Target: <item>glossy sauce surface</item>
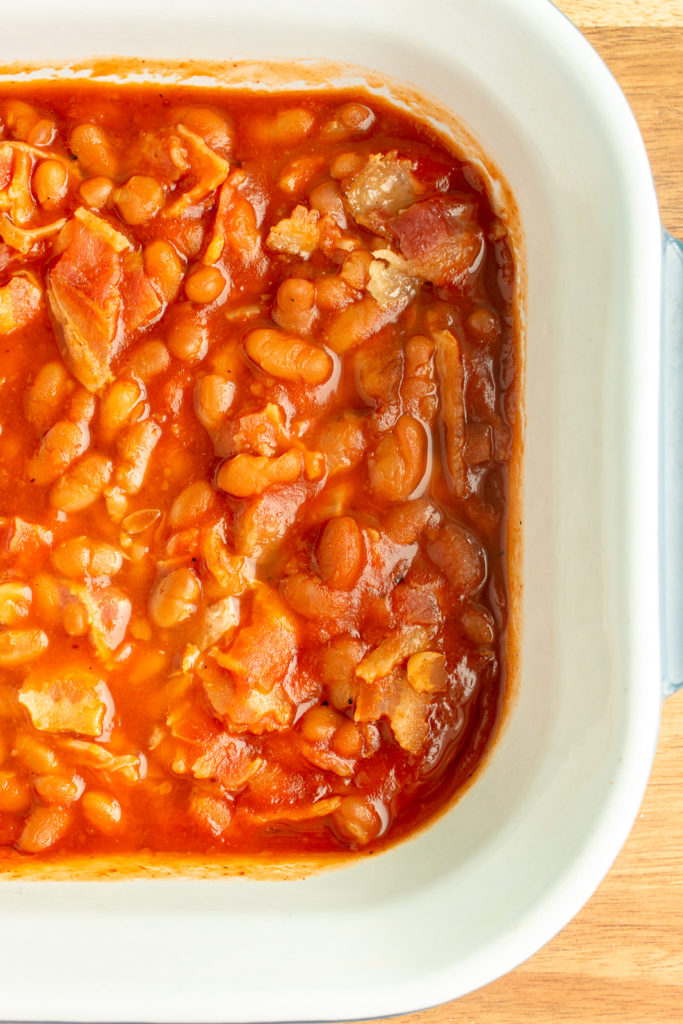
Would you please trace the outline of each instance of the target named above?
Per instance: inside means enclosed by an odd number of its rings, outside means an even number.
[[[0,451],[0,848],[40,857],[147,850],[181,853],[306,853],[369,849],[395,839],[433,815],[472,774],[495,732],[504,691],[508,599],[505,543],[509,472],[519,400],[514,266],[505,223],[492,210],[480,173],[448,151],[427,126],[364,94],[252,95],[172,87],[76,85],[6,90],[0,100],[0,340],[3,352]]]

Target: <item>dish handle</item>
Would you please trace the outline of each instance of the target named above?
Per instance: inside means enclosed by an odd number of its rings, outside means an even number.
[[[664,696],[668,696],[683,687],[683,243],[665,232],[663,260],[663,311],[661,349],[660,476],[660,554],[662,683]]]

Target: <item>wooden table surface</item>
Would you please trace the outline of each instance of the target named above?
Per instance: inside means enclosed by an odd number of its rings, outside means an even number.
[[[583,910],[554,940],[514,972],[471,995],[428,1011],[395,1019],[401,1024],[618,1024],[683,1024],[683,691],[664,705],[659,743],[651,780],[631,836],[605,880]],[[663,224],[683,239],[683,0],[556,0],[556,4],[578,25],[609,66],[630,101],[646,143],[657,185]]]

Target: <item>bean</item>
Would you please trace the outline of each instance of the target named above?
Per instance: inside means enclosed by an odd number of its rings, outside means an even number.
[[[363,536],[355,520],[347,515],[329,520],[323,529],[316,548],[316,556],[321,577],[327,584],[337,589],[350,590],[355,586],[363,569],[365,561],[365,554]]]
[[[136,408],[146,397],[139,383],[131,380],[117,380],[110,387],[101,400],[99,417],[101,426],[107,440],[111,441],[131,419]]]
[[[218,471],[216,482],[220,489],[236,497],[245,498],[260,494],[273,484],[291,483],[300,477],[303,470],[303,457],[300,451],[292,450],[278,457],[256,456],[248,454],[240,454],[222,463]]]
[[[486,552],[478,538],[464,527],[452,523],[438,529],[426,545],[427,553],[432,560],[444,573],[447,579],[460,594],[471,595],[480,590],[486,578],[487,572]]]
[[[210,304],[219,298],[226,288],[226,280],[220,269],[214,266],[200,266],[191,272],[186,279],[184,287],[186,297],[189,301],[200,304]]]
[[[6,666],[23,665],[37,658],[48,648],[48,638],[45,632],[37,628],[22,630],[8,630],[0,631],[0,665]]]
[[[368,471],[370,485],[376,497],[386,501],[406,501],[414,492],[424,477],[428,453],[428,438],[424,427],[419,421],[404,413],[397,422],[393,432],[382,437],[375,450],[368,460]]]
[[[8,99],[1,106],[2,117],[9,130],[15,139],[26,141],[31,131],[40,119],[40,115],[36,108],[22,100],[14,99]]]
[[[28,780],[15,771],[3,770],[0,774],[0,812],[10,814],[23,815],[31,805],[31,790]]]
[[[48,485],[61,476],[76,459],[86,451],[90,441],[89,429],[85,423],[59,419],[44,436],[37,452],[29,461],[27,469],[29,478],[40,486]]]
[[[217,374],[207,374],[200,378],[195,388],[194,399],[194,409],[199,422],[209,431],[215,431],[224,420],[235,396],[235,386],[232,382]]]
[[[386,314],[371,296],[367,296],[343,309],[331,320],[326,332],[326,340],[332,350],[340,354],[345,352],[371,337],[382,327],[386,320]]]
[[[151,339],[138,345],[131,353],[131,368],[135,375],[144,381],[148,380],[164,372],[170,365],[170,354],[164,343],[159,340]]]
[[[232,127],[227,118],[221,113],[206,106],[192,105],[180,108],[174,115],[176,122],[184,125],[203,139],[210,148],[221,150],[229,150],[232,144]]]
[[[120,187],[113,191],[112,198],[119,214],[126,223],[133,226],[144,224],[153,218],[162,209],[164,202],[164,191],[162,185],[153,177],[142,175],[133,175]]]
[[[114,183],[110,178],[103,176],[96,176],[86,179],[80,186],[79,191],[79,195],[85,205],[90,208],[97,209],[105,207],[109,201],[114,187]]]
[[[333,158],[330,164],[330,176],[338,181],[357,173],[363,167],[365,160],[361,154],[350,151],[338,154]]]
[[[343,310],[353,302],[354,296],[347,284],[338,274],[326,274],[316,278],[316,304],[320,310],[329,311]]]
[[[55,139],[57,132],[57,128],[55,122],[48,118],[42,118],[35,123],[29,132],[26,141],[31,145],[37,147],[45,147],[51,145]]]
[[[116,831],[122,819],[122,810],[119,801],[112,796],[104,792],[96,790],[88,790],[83,796],[81,804],[84,816],[90,825],[107,835]]]
[[[249,125],[250,132],[258,141],[281,147],[292,146],[303,140],[311,131],[315,122],[313,114],[303,108],[296,108],[292,107],[278,111],[274,117],[261,116],[252,118]]]
[[[369,270],[374,258],[370,252],[364,249],[357,249],[345,258],[339,274],[340,278],[349,286],[354,289],[359,291],[364,289],[367,285],[369,280]]]
[[[216,505],[216,493],[208,482],[202,479],[188,485],[178,496],[171,507],[169,515],[169,524],[174,527],[187,527],[192,525],[203,515]]]
[[[295,573],[286,577],[283,584],[283,593],[290,606],[302,616],[315,622],[335,620],[338,622],[349,614],[349,603],[347,595],[327,586],[317,575],[305,573]]]
[[[324,350],[296,336],[272,329],[259,329],[250,332],[245,339],[245,349],[250,358],[267,373],[279,379],[307,384],[312,386],[322,384],[330,377],[333,367],[332,359]]]
[[[121,569],[123,562],[122,554],[115,548],[105,543],[92,540],[84,536],[67,539],[59,545],[52,554],[52,561],[59,572],[68,577],[77,579],[88,576],[97,577],[114,575]]]
[[[32,592],[30,586],[19,581],[8,581],[0,583],[0,625],[7,626],[18,626],[22,620],[28,616],[32,599]]]
[[[197,610],[201,587],[198,579],[190,569],[183,568],[174,570],[157,581],[150,599],[150,615],[155,624],[163,628],[170,628],[191,617]]]
[[[48,804],[60,804],[66,808],[75,802],[81,797],[85,785],[83,779],[75,774],[69,775],[50,774],[37,776],[33,781],[34,789],[42,801]]]
[[[352,759],[360,756],[363,750],[363,738],[359,726],[353,721],[349,719],[345,719],[339,727],[332,738],[332,747],[336,753],[340,756],[348,759]]]
[[[55,209],[66,195],[68,183],[68,175],[64,164],[56,160],[45,160],[38,163],[33,175],[33,189],[40,205],[49,210]]]
[[[204,358],[208,350],[208,333],[205,324],[193,311],[191,306],[178,309],[178,314],[168,336],[168,346],[171,353],[177,358],[186,362],[192,362],[199,361]]]
[[[88,634],[90,627],[89,619],[86,611],[83,605],[78,601],[72,601],[66,604],[62,612],[62,624],[67,635],[75,637],[84,636]]]
[[[21,732],[16,736],[13,753],[16,759],[26,770],[37,775],[52,773],[60,769],[60,762],[55,752],[43,742],[25,732]]]
[[[328,706],[320,705],[312,708],[303,715],[300,722],[301,731],[305,739],[312,743],[324,742],[332,737],[344,720],[334,709]]]
[[[190,799],[189,809],[192,816],[197,822],[214,836],[219,836],[228,828],[231,820],[231,811],[228,802],[210,794],[193,790]]]
[[[40,434],[44,433],[57,417],[65,401],[71,382],[70,377],[63,363],[55,361],[46,363],[39,369],[32,383],[28,385],[24,394],[23,406],[26,418],[36,429]]]
[[[476,605],[471,605],[464,608],[461,618],[461,622],[468,636],[476,643],[482,646],[491,646],[495,638],[495,625],[492,615],[483,607]]]
[[[100,126],[89,123],[81,123],[74,128],[71,133],[69,143],[72,152],[77,158],[83,169],[90,175],[102,175],[110,177],[115,177],[117,171],[118,161],[106,132]]]
[[[116,482],[126,493],[132,495],[137,494],[142,487],[152,453],[160,438],[162,432],[160,427],[154,420],[146,420],[129,426],[119,437],[116,446],[117,454],[121,461],[116,472]]]
[[[501,329],[499,319],[495,313],[481,306],[472,312],[466,320],[466,328],[469,337],[483,345],[493,346],[500,339]]]
[[[71,823],[71,815],[68,810],[58,805],[36,805],[27,819],[17,844],[19,850],[26,853],[39,853],[53,846],[64,837]]]
[[[339,186],[335,180],[328,180],[317,185],[310,191],[309,202],[310,207],[322,214],[330,214],[340,227],[346,228],[347,224],[346,215]]]
[[[52,485],[49,496],[50,503],[54,507],[68,513],[81,511],[91,505],[98,499],[111,477],[113,468],[110,460],[103,455],[94,453],[85,456]]]
[[[150,243],[145,247],[143,255],[145,271],[153,280],[157,286],[165,302],[170,303],[176,298],[179,292],[184,270],[184,264],[173,245],[165,240],[159,239]]]
[[[363,134],[369,131],[374,123],[375,117],[371,109],[363,104],[356,102],[349,102],[339,107],[330,120],[323,125],[322,134],[326,141],[347,139],[355,135]]]
[[[280,283],[276,296],[276,305],[273,315],[273,319],[283,330],[295,333],[309,331],[317,312],[315,306],[315,288],[312,282],[304,278],[291,277]]]
[[[378,813],[368,799],[353,795],[342,798],[340,805],[332,814],[332,819],[336,828],[342,837],[353,843],[364,845],[376,838],[382,830],[382,821]]]

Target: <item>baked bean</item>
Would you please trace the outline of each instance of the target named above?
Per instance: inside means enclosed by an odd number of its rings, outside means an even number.
[[[14,770],[0,770],[0,812],[10,814],[23,815],[31,805],[32,798],[30,785],[27,779]]]
[[[273,145],[284,148],[295,145],[310,133],[315,123],[315,118],[313,114],[303,108],[290,107],[279,111],[273,116],[256,116],[249,121],[249,133],[262,143]]]
[[[26,141],[31,131],[40,120],[40,115],[34,106],[19,99],[8,99],[3,102],[0,110],[3,119],[13,137],[22,141]]]
[[[192,816],[197,822],[213,836],[219,836],[228,829],[232,817],[230,808],[225,799],[221,799],[211,794],[193,790],[190,799],[189,809]]]
[[[332,359],[324,350],[298,337],[274,329],[259,329],[249,333],[245,340],[245,349],[250,358],[267,373],[277,378],[293,382],[298,382],[313,386],[321,384],[330,377],[333,367]]]
[[[427,554],[444,573],[449,582],[462,594],[471,595],[479,591],[484,583],[487,573],[486,554],[480,541],[469,531],[455,523],[451,523],[438,529],[427,542]]]
[[[31,128],[26,141],[31,145],[37,147],[47,147],[53,143],[57,134],[57,127],[54,121],[48,118],[42,118]]]
[[[149,608],[151,617],[155,624],[163,628],[171,628],[184,621],[196,613],[201,592],[201,585],[192,570],[182,568],[174,570],[157,581],[150,599]]]
[[[42,573],[32,578],[33,604],[36,613],[40,621],[49,626],[55,626],[60,622],[61,608],[61,588],[54,577]]]
[[[273,312],[273,319],[284,331],[295,333],[309,331],[316,315],[315,301],[316,297],[315,286],[309,279],[293,277],[282,282],[277,291],[275,308]]]
[[[491,646],[495,638],[495,623],[490,612],[481,606],[475,605],[469,605],[462,611],[461,622],[467,634],[473,641],[481,646]]]
[[[312,743],[324,742],[330,739],[342,723],[343,719],[334,709],[327,706],[320,705],[312,708],[303,715],[300,724],[301,731],[305,739]]]
[[[50,484],[63,474],[74,461],[85,452],[90,442],[90,432],[86,424],[61,419],[44,435],[37,453],[28,462],[28,477],[41,487]]]
[[[232,127],[225,115],[207,106],[194,105],[181,107],[175,114],[176,123],[181,123],[203,139],[209,147],[223,151],[227,151],[231,148],[232,140]]]
[[[353,843],[364,845],[376,838],[382,830],[382,820],[377,811],[369,800],[359,795],[344,796],[337,810],[333,812],[332,817],[335,827],[345,838]]]
[[[216,482],[220,489],[236,497],[244,498],[259,495],[269,487],[276,484],[292,483],[300,477],[303,471],[303,457],[300,451],[292,450],[278,457],[254,456],[247,454],[240,454],[222,463],[217,473]]]
[[[28,616],[32,599],[32,592],[30,586],[19,581],[0,582],[0,625],[7,626],[17,626]]]
[[[150,339],[138,345],[131,353],[130,361],[132,372],[143,381],[147,381],[164,372],[170,365],[170,354],[165,344],[159,340]]]
[[[111,461],[104,455],[95,453],[86,455],[53,484],[49,494],[50,503],[54,507],[68,513],[81,511],[94,503],[100,496],[111,477],[113,469]]]
[[[350,151],[337,154],[332,160],[330,166],[330,176],[338,181],[356,174],[363,166],[366,160],[358,153]]]
[[[39,203],[47,210],[53,210],[58,206],[66,195],[68,184],[68,175],[64,164],[59,161],[47,159],[38,163],[33,174],[33,189]]]
[[[70,149],[77,158],[81,166],[87,174],[115,177],[117,172],[118,162],[115,152],[105,130],[97,125],[89,123],[81,123],[72,130],[69,140]]]
[[[146,223],[155,217],[164,204],[164,189],[156,179],[144,174],[134,174],[128,181],[112,192],[112,198],[119,215],[126,223],[135,226]]]
[[[6,666],[23,665],[38,658],[48,647],[48,636],[43,630],[36,628],[21,630],[9,630],[0,631],[0,666]]]
[[[28,421],[42,434],[55,421],[66,399],[69,389],[72,384],[70,376],[62,362],[47,362],[38,370],[33,381],[26,389],[24,396],[24,412]]]
[[[338,183],[332,179],[316,185],[310,192],[309,201],[310,207],[322,214],[330,214],[343,230],[347,227],[347,219]]]
[[[347,515],[329,520],[323,529],[316,548],[316,556],[321,576],[326,583],[336,589],[348,590],[355,586],[362,571],[365,561],[363,536],[355,520]]]
[[[21,732],[16,737],[13,752],[16,760],[28,771],[36,775],[55,773],[61,768],[60,761],[56,753],[46,743],[27,733]]]
[[[106,206],[109,201],[114,187],[114,183],[110,178],[103,176],[96,176],[87,179],[79,186],[79,195],[84,204],[88,207],[95,209],[100,209]]]
[[[40,775],[33,779],[33,783],[36,793],[45,804],[60,804],[66,808],[81,798],[84,788],[84,780],[76,774],[68,775],[49,775]]]
[[[343,758],[352,759],[359,757],[363,751],[363,738],[358,725],[350,719],[345,719],[333,735],[331,743],[333,750]]]
[[[77,579],[89,576],[95,577],[115,575],[121,569],[123,562],[122,554],[115,548],[105,543],[97,541],[82,536],[65,540],[55,549],[52,555],[52,561],[59,572],[68,577]]]
[[[469,337],[483,345],[494,345],[500,337],[501,332],[500,321],[495,313],[483,307],[479,307],[470,314],[466,321],[466,328]]]
[[[136,409],[143,400],[145,396],[139,383],[131,380],[116,380],[101,399],[99,420],[102,430],[107,440],[111,441],[131,420]]]
[[[88,823],[101,832],[108,834],[116,832],[121,822],[122,816],[122,810],[119,801],[114,797],[104,792],[96,790],[87,790],[83,795],[81,803],[83,813]]]
[[[190,306],[186,310],[181,308],[168,336],[168,347],[173,356],[185,362],[195,362],[200,361],[206,356],[208,349],[208,335],[206,324],[193,313]]]
[[[427,467],[428,449],[428,441],[424,426],[417,419],[405,414],[399,418],[393,431],[384,435],[379,442],[374,452],[368,459],[368,470],[370,485],[376,497],[385,501],[405,501],[411,497],[423,479]]]
[[[191,526],[198,519],[215,506],[216,502],[216,492],[206,480],[199,480],[188,485],[178,496],[171,507],[169,515],[169,523],[174,527],[184,527]]]
[[[192,271],[185,280],[184,289],[187,299],[192,302],[200,304],[208,304],[217,300],[225,290],[227,281],[218,267],[212,266],[200,266]]]
[[[170,303],[178,296],[184,271],[184,265],[174,246],[169,241],[158,239],[146,245],[143,254],[145,271],[153,280],[157,286],[165,302]]]
[[[339,273],[340,279],[351,288],[359,291],[367,287],[369,277],[369,270],[374,258],[370,252],[364,249],[356,249],[345,258]]]
[[[329,587],[316,575],[307,573],[295,573],[286,577],[283,584],[283,593],[287,601],[294,610],[305,618],[315,621],[325,621],[336,620],[340,622],[349,612],[348,594]]]
[[[66,835],[72,820],[68,810],[58,805],[52,805],[48,806],[36,804],[27,818],[17,844],[18,848],[24,853],[39,853],[53,846]]]
[[[118,456],[121,461],[116,471],[116,482],[125,492],[132,495],[137,493],[142,487],[152,454],[161,436],[161,429],[157,423],[152,420],[146,420],[129,426],[119,437],[116,446]]]
[[[349,102],[339,107],[332,117],[323,125],[322,134],[324,138],[338,140],[346,139],[356,135],[367,133],[373,126],[375,117],[371,109],[365,105],[358,102]]]
[[[332,350],[340,354],[345,352],[374,335],[383,325],[386,319],[386,314],[372,297],[368,296],[342,309],[331,321],[326,331],[326,342]],[[339,282],[347,288],[344,281]]]
[[[337,311],[345,309],[354,301],[354,295],[347,284],[339,274],[327,274],[317,277],[315,287],[316,291],[315,302],[321,311]]]
[[[208,374],[201,377],[196,386],[194,394],[194,409],[200,423],[209,431],[214,431],[221,425],[233,401],[235,394],[235,386],[232,382],[217,374]]]
[[[69,636],[78,637],[88,635],[90,624],[86,610],[80,602],[73,601],[66,604],[62,612],[62,624],[65,631]]]

